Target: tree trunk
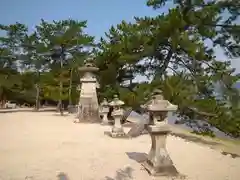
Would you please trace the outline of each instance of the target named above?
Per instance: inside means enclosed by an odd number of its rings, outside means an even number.
[[[40,91],[39,84],[36,84],[36,99],[35,110],[38,111],[40,107],[40,101],[39,103],[40,96],[39,98],[40,94]]]
[[[70,72],[70,76],[69,89],[68,93],[69,99],[69,106],[73,105],[72,104],[72,78],[73,74],[73,70],[71,67]]]
[[[5,108],[5,103],[6,105],[7,99],[6,95],[3,88],[2,91],[0,98],[0,108]]]
[[[63,84],[61,79],[60,81],[60,85],[59,83],[60,89],[59,94],[60,92],[59,97],[60,95],[59,100],[59,110],[61,115],[63,115],[63,111],[62,102],[62,96]]]
[[[40,107],[40,101],[39,103],[40,99],[40,88],[38,83],[36,83],[35,88],[36,86],[36,91],[35,106],[35,110],[38,111]],[[37,70],[37,80],[39,83],[40,74],[39,70],[38,72]]]
[[[157,69],[156,73],[153,79],[155,80],[156,79],[158,80],[162,78],[162,77],[166,71],[170,62],[171,58],[173,54],[173,52],[171,48],[168,52],[167,56],[166,57],[162,66]]]
[[[3,95],[2,97],[3,93],[0,93],[0,108],[3,108]],[[1,88],[1,85],[0,87]],[[0,90],[1,92],[1,89]]]
[[[62,97],[63,85],[62,78],[61,73],[62,75],[63,61],[63,57],[61,54],[60,61],[60,69],[61,67],[60,76],[60,82],[59,87],[60,87],[59,91],[60,89],[59,94],[59,110],[61,115],[63,115],[62,102]]]

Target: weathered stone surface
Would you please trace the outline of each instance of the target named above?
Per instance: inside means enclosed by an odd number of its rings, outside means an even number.
[[[121,109],[117,109],[119,110],[114,110],[113,113],[114,121],[114,125],[113,125],[111,133],[113,137],[125,136],[123,135],[125,135],[121,121],[121,117],[123,113],[123,110]]]
[[[78,122],[81,123],[81,122],[88,123],[86,122],[93,123],[97,123],[101,122],[101,120],[99,116],[99,112],[98,109],[92,107],[92,101],[91,103],[92,98],[81,98],[80,97],[82,105],[81,103],[79,106],[78,113]]]
[[[112,131],[111,133],[111,137],[116,138],[122,137],[126,137],[126,135],[122,129],[120,129],[118,130]]]
[[[97,71],[99,69],[92,64],[87,62],[85,62],[85,65],[78,70],[82,73],[83,73],[83,77],[80,79],[81,85],[79,103],[78,114],[79,122],[99,122],[101,121],[99,115],[99,108],[97,96],[96,89],[98,86],[97,80],[94,74],[93,73]]]
[[[156,176],[177,176],[178,172],[173,163],[166,149],[166,140],[167,136],[170,131],[169,127],[167,123],[167,113],[170,111],[175,111],[177,110],[177,106],[173,105],[168,101],[164,99],[160,92],[154,94],[153,99],[149,102],[151,103],[147,103],[146,108],[149,113],[149,123],[146,128],[151,136],[152,144],[150,152],[149,152],[147,160],[142,164],[151,175]]]
[[[116,138],[127,139],[130,137],[128,136],[123,132],[122,131],[117,133],[109,131],[105,131],[104,134],[112,138]]]
[[[109,110],[109,106],[106,98],[105,97],[103,101],[100,105],[100,113],[102,116],[102,120],[101,124],[104,125],[109,125],[108,117],[107,117]]]
[[[166,147],[166,140],[169,130],[168,126],[157,127],[155,126],[149,126],[147,129],[149,133],[151,136],[152,144],[151,149],[148,155],[147,161],[146,161],[142,164],[151,175],[156,176],[174,176],[178,175],[178,172],[173,163],[167,152]]]
[[[108,118],[107,119],[107,114],[103,114],[102,116],[102,120],[101,125],[109,125]]]
[[[125,135],[121,121],[121,119],[124,113],[123,114],[123,109],[120,107],[125,104],[124,103],[124,102],[118,99],[118,98],[115,94],[113,101],[112,101],[108,104],[113,107],[113,110],[112,115],[114,119],[114,124],[112,128],[111,135],[113,137],[120,137],[125,136]]]

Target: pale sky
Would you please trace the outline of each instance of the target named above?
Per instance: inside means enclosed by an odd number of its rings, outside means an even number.
[[[146,0],[123,0],[119,1],[111,0],[67,0],[69,1],[61,0],[43,0],[39,1],[27,0],[1,0],[0,13],[0,22],[3,24],[9,24],[14,23],[17,21],[24,24],[28,25],[29,29],[32,30],[39,23],[42,18],[49,21],[54,20],[59,20],[66,19],[70,18],[80,20],[88,20],[88,26],[86,31],[91,35],[95,36],[97,40],[102,36],[104,36],[104,33],[108,31],[111,26],[119,23],[123,20],[128,21],[133,21],[134,16],[140,17],[147,16],[155,16],[161,13],[169,11],[167,9],[173,5],[169,2],[166,7],[155,11],[150,8],[146,6]],[[222,50],[219,47],[216,51],[216,55],[218,59],[223,60],[227,59]],[[236,68],[238,73],[240,73],[240,59],[232,60],[232,66]]]

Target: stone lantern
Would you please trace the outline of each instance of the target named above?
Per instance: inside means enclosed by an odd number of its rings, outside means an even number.
[[[98,68],[90,61],[92,60],[87,60],[84,62],[84,66],[80,67],[79,70],[80,73],[83,74],[82,78],[80,79],[81,85],[79,103],[79,110],[78,114],[79,122],[83,121],[92,122],[98,122],[100,121],[99,114],[99,108],[97,94],[96,89],[97,89],[99,85],[96,78],[94,73],[98,71]]]
[[[170,103],[169,101],[165,100],[161,93],[161,91],[155,91],[155,93],[153,96],[152,100],[148,103],[146,108],[150,115],[150,118],[149,123],[146,128],[150,135],[151,136],[152,144],[150,152],[149,152],[147,160],[143,163],[143,165],[150,174],[154,176],[174,176],[178,175],[178,172],[173,163],[166,149],[166,138],[170,131],[170,129],[167,123],[167,116],[168,112],[175,111],[176,111],[178,107],[177,106]]]
[[[126,104],[123,101],[119,100],[118,96],[116,95],[114,95],[114,100],[109,103],[110,104],[108,105],[113,107],[112,117],[113,115],[114,120],[114,124],[112,128],[111,134],[109,134],[113,137],[120,137],[125,136],[125,135],[122,124],[121,123],[121,119],[124,113],[123,112],[122,105]]]
[[[106,98],[104,98],[102,103],[100,105],[100,113],[103,117],[102,118],[102,123],[100,124],[104,125],[108,125],[108,120],[107,116],[109,111],[109,103],[108,103]]]

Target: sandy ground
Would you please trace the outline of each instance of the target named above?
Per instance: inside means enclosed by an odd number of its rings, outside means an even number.
[[[72,122],[74,117],[70,116],[61,117],[51,112],[42,112],[38,113],[30,112],[19,112],[17,113],[8,113],[0,114],[0,180],[115,180],[126,180],[130,179],[141,180],[148,180],[157,179],[162,180],[171,178],[153,178],[145,171],[137,161],[142,157],[143,153],[148,153],[150,146],[150,138],[147,134],[134,139],[113,139],[103,134],[105,130],[111,130],[111,127],[94,124],[75,124]],[[197,180],[240,180],[240,158],[232,158],[228,156],[224,156],[219,152],[202,145],[186,141],[180,138],[169,136],[167,140],[167,148],[172,159],[176,167],[182,175],[186,175],[186,179]]]

